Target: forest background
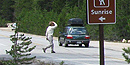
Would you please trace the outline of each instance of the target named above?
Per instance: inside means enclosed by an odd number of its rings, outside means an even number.
[[[99,38],[99,25],[88,25],[87,22],[87,5],[86,1],[88,0],[1,0],[0,3],[0,25],[1,27],[6,26],[7,23],[11,23],[18,22],[19,31],[22,32],[34,34],[41,35],[43,35],[44,37],[46,29],[48,25],[49,21],[54,21],[58,24],[58,28],[56,28],[55,32],[55,36],[59,36],[59,32],[62,31],[67,24],[68,20],[71,18],[79,18],[83,19],[85,26],[87,29],[92,40],[98,40]],[[130,0],[116,0],[116,21],[117,19],[116,24],[112,24],[104,25],[104,36],[105,40],[114,41],[120,41],[123,39],[130,39]]]

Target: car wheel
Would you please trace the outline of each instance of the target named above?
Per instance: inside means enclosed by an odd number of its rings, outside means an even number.
[[[63,46],[68,47],[68,45],[64,39],[64,43],[65,45]]]
[[[82,47],[82,44],[79,44],[79,47]]]
[[[85,47],[89,47],[89,43],[83,44],[85,45]]]
[[[59,46],[62,46],[61,42],[60,44],[59,42]]]

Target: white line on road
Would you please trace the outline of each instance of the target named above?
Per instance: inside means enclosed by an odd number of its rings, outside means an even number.
[[[0,46],[8,46],[6,45],[5,45],[0,43]]]

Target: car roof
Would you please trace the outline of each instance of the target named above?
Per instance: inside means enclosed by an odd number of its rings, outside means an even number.
[[[83,26],[66,26],[66,28],[86,28]]]

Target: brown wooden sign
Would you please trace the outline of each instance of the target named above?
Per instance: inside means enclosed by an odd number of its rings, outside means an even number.
[[[88,7],[87,11],[88,9],[87,13],[88,17],[87,15],[88,19],[88,24],[115,24],[116,22],[116,0],[87,0],[87,9]]]

